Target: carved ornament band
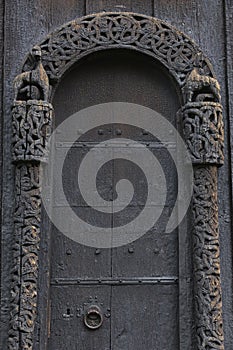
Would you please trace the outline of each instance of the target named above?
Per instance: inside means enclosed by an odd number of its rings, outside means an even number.
[[[210,164],[221,165],[224,161],[223,149],[224,145],[224,139],[222,115],[222,108],[221,104],[213,102],[188,102],[181,110],[179,114],[181,118],[184,138],[190,152],[191,158],[194,164]]]
[[[42,171],[39,162],[46,162],[48,158],[48,141],[52,128],[53,109],[50,101],[56,84],[68,69],[84,56],[100,50],[119,48],[133,49],[149,55],[166,68],[175,80],[183,97],[183,103],[179,115],[184,135],[193,163],[199,165],[194,168],[194,188],[193,213],[194,217],[193,250],[195,302],[195,322],[196,342],[195,347],[199,350],[224,349],[222,325],[222,312],[220,274],[217,189],[217,166],[223,164],[223,127],[220,88],[209,61],[191,39],[167,23],[160,20],[142,15],[129,13],[101,13],[87,16],[68,23],[52,33],[38,46],[34,47],[28,56],[22,72],[14,80],[15,99],[13,105],[13,160],[16,164],[15,188],[16,196],[16,204],[14,217],[15,227],[15,238],[12,277],[12,302],[8,349],[13,350],[34,350],[35,340],[34,331],[38,312],[37,299],[39,267],[39,245],[41,233],[41,187]]]
[[[12,115],[13,119],[13,162],[22,161],[37,161],[46,162],[48,157],[48,139],[51,134],[52,126],[53,108],[51,104],[47,102],[38,100],[31,100],[27,101],[15,101],[13,105]]]

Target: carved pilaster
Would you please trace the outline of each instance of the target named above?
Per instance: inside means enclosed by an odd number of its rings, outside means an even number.
[[[42,175],[40,163],[48,160],[48,139],[51,132],[52,120],[52,106],[48,103],[51,93],[49,84],[55,84],[61,79],[66,71],[81,58],[96,51],[115,48],[136,50],[148,55],[164,66],[175,79],[183,94],[183,105],[180,114],[183,132],[194,166],[194,181],[193,212],[194,218],[193,249],[197,346],[198,350],[223,349],[221,290],[220,281],[217,193],[217,167],[223,163],[223,139],[222,108],[220,102],[220,89],[209,61],[191,39],[167,23],[160,20],[142,15],[129,13],[103,13],[86,16],[68,23],[52,33],[38,46],[33,48],[25,63],[23,70],[14,80],[15,100],[13,106],[13,160],[16,166],[15,184],[16,204],[14,220],[15,224],[14,264],[12,272],[12,298],[11,321],[9,336],[9,350],[33,350],[33,334],[37,311],[38,254],[40,237],[41,201],[41,187],[40,182]]]
[[[193,255],[195,287],[194,290],[195,314],[196,320],[196,341],[198,350],[211,349],[224,350],[223,338],[222,315],[222,301],[220,275],[219,231],[218,226],[217,180],[217,166],[195,166],[194,171],[194,182],[193,205],[192,209],[194,221],[193,222],[194,227],[193,234]]]
[[[37,310],[37,288],[39,263],[38,262],[40,235],[41,205],[41,192],[42,170],[41,162],[46,162],[48,157],[48,139],[51,133],[53,112],[50,104],[45,101],[38,100],[29,100],[27,101],[15,101],[13,107],[12,113],[13,119],[13,160],[16,165],[15,174],[15,212],[14,217],[15,233],[15,237],[12,278],[12,287],[11,291],[12,297],[11,325],[9,333],[9,340],[8,347],[12,350],[31,350],[33,347],[33,335]]]
[[[193,164],[209,164],[222,165],[224,161],[223,149],[224,143],[223,125],[222,116],[222,107],[220,103],[212,102],[188,102],[181,110],[181,115],[183,127],[183,133]]]
[[[48,141],[50,134],[51,136],[53,110],[52,105],[44,101],[31,100],[27,101],[15,101],[13,105],[12,115],[13,117],[12,123],[13,127],[13,162],[22,161],[35,161],[46,162],[48,158]]]
[[[41,190],[42,168],[39,163],[35,164],[25,163],[17,164],[16,170],[15,197],[15,213],[14,217],[15,231],[15,243],[13,249],[13,260],[14,265],[12,273],[12,287],[11,291],[12,297],[11,326],[9,336],[9,349],[15,350],[18,349],[32,349],[33,341],[33,333],[37,309],[37,290],[38,268],[38,256],[40,237],[41,203]]]
[[[188,77],[182,90],[185,104],[179,113],[183,129],[183,135],[189,151],[194,168],[194,184],[192,208],[193,216],[193,259],[194,293],[196,348],[198,350],[216,349],[220,350],[224,350],[224,340],[222,322],[222,301],[220,273],[219,233],[218,220],[217,185],[217,167],[223,164],[224,158],[223,151],[224,141],[222,111],[222,107],[220,103],[220,88],[216,79],[206,76],[201,76],[195,67]]]
[[[11,295],[12,299],[11,320],[9,335],[8,348],[11,350],[32,350],[34,341],[33,339],[35,323],[37,312],[37,302],[40,240],[42,173],[42,164],[48,160],[49,146],[49,137],[52,131],[52,125],[53,109],[51,104],[47,102],[49,91],[49,80],[41,62],[41,49],[37,46],[32,49],[32,57],[34,61],[34,68],[30,71],[19,74],[14,80],[15,96],[16,99],[13,104],[12,113],[12,157],[15,164],[15,201],[14,224],[14,236],[12,282]]]

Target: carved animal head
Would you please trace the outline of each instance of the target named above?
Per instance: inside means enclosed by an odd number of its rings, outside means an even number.
[[[41,48],[38,46],[34,46],[31,51],[31,54],[34,59],[38,61],[39,60],[41,60],[42,55]]]
[[[214,78],[209,76],[203,75],[200,74],[198,69],[199,68],[195,67],[188,76],[186,80],[185,86],[182,89],[184,96],[185,101],[188,102],[213,101],[218,102],[220,101],[220,87],[217,80]]]

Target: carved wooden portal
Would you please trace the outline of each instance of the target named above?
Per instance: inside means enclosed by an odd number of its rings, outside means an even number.
[[[9,349],[32,349],[35,340],[33,335],[37,314],[38,275],[40,266],[38,258],[41,232],[41,186],[42,170],[41,163],[46,163],[48,156],[48,139],[52,131],[53,119],[53,108],[50,102],[55,88],[66,71],[81,58],[96,51],[115,48],[135,50],[151,56],[165,67],[178,84],[183,97],[182,108],[178,112],[183,131],[183,135],[190,153],[194,168],[194,190],[192,206],[193,218],[193,255],[195,294],[195,328],[197,349],[223,349],[222,308],[220,277],[217,188],[217,169],[223,162],[223,133],[222,110],[219,86],[210,63],[197,46],[185,35],[166,23],[157,19],[132,13],[102,13],[81,18],[71,22],[58,29],[32,50],[25,63],[23,73],[16,77],[14,84],[15,96],[12,113],[13,117],[13,160],[15,164],[15,210],[14,219],[15,227],[14,264],[12,272],[12,298],[11,321],[9,335]]]

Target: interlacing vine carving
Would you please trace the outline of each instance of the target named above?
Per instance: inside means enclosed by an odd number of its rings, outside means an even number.
[[[42,52],[42,59],[43,65],[51,81],[55,79],[60,79],[66,70],[84,55],[95,51],[112,48],[127,48],[142,51],[153,56],[160,62],[167,67],[180,85],[184,83],[188,72],[192,71],[193,67],[197,66],[202,74],[208,76],[212,76],[212,72],[211,65],[208,60],[190,38],[183,34],[167,23],[157,19],[138,14],[122,13],[104,13],[88,16],[73,21],[60,28],[49,36],[40,45]],[[25,70],[30,64],[30,57],[25,64]]]
[[[15,198],[15,212],[14,216],[15,234],[15,241],[13,251],[14,267],[12,273],[12,285],[11,294],[12,299],[11,324],[9,335],[9,349],[32,349],[33,343],[33,333],[37,309],[37,290],[38,268],[38,256],[40,236],[41,204],[41,189],[42,169],[39,164],[21,164],[16,167]]]
[[[196,344],[198,350],[211,349],[224,350],[224,340],[222,322],[222,300],[220,276],[219,228],[218,223],[217,180],[217,166],[223,164],[224,158],[223,154],[224,138],[223,129],[222,110],[219,84],[216,79],[206,76],[201,76],[195,67],[192,72],[187,76],[185,84],[182,89],[185,104],[178,113],[182,123],[183,133],[194,167],[194,184],[192,210],[193,212],[193,243],[194,289]]]
[[[39,272],[39,252],[41,232],[41,216],[42,164],[48,160],[49,150],[48,143],[52,130],[53,109],[51,104],[47,101],[49,93],[49,80],[41,62],[41,49],[37,46],[32,49],[32,56],[34,60],[33,70],[22,73],[16,77],[14,81],[15,95],[12,111],[12,157],[15,164],[15,198],[14,229],[15,243],[13,249],[12,287],[11,292],[12,299],[11,320],[8,347],[11,350],[33,349],[33,337],[37,311],[38,274]]]
[[[222,109],[221,104],[213,102],[192,102],[185,105],[182,109],[182,113],[181,113],[183,125],[183,131],[187,146],[190,152],[191,158],[194,163],[223,164],[224,157],[223,155],[224,137],[223,132]]]
[[[13,139],[12,143],[13,147],[13,161],[26,160],[31,160],[46,161],[48,158],[48,140],[52,130],[52,113],[53,113],[51,104],[35,100],[26,101],[15,101],[13,108],[13,115],[14,117],[12,122],[13,132]]]
[[[217,190],[217,167],[223,163],[223,134],[222,111],[219,85],[214,75],[211,64],[191,39],[168,24],[160,20],[142,15],[127,13],[103,13],[84,17],[68,23],[52,33],[40,45],[33,48],[24,65],[23,72],[14,80],[15,99],[13,105],[13,160],[15,164],[15,193],[16,199],[14,221],[15,225],[14,264],[12,272],[12,305],[8,349],[13,350],[32,350],[34,339],[33,335],[37,311],[38,274],[39,268],[39,253],[41,209],[41,186],[42,170],[41,163],[47,161],[48,153],[48,138],[51,133],[53,112],[49,101],[56,84],[73,64],[84,56],[99,50],[118,48],[133,49],[149,55],[165,66],[180,88],[183,96],[183,104],[178,114],[182,126],[183,136],[189,149],[194,166],[193,227],[193,254],[194,268],[196,349],[201,350],[223,350],[222,309],[220,275],[218,217]]]
[[[222,302],[220,276],[220,262],[219,241],[218,218],[217,189],[217,168],[214,166],[196,167],[194,174],[194,185],[193,208],[194,219],[193,244],[195,287],[195,302],[197,342],[197,349],[224,349],[223,342],[222,313]]]

